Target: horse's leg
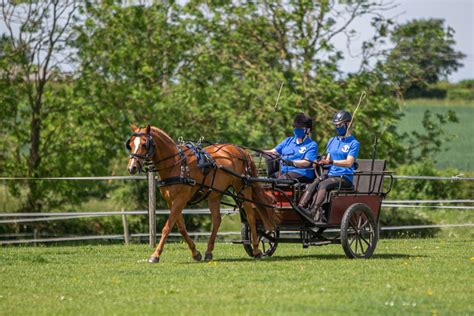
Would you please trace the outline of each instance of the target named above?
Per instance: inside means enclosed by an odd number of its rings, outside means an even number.
[[[197,250],[194,242],[189,235],[186,229],[186,228],[183,216],[181,212],[180,215],[177,219],[176,223],[179,231],[188,245],[192,253],[192,257],[197,261],[201,261],[202,260],[202,256],[200,252],[198,251]]]
[[[161,237],[159,241],[158,245],[153,253],[148,260],[149,263],[155,263],[159,262],[159,258],[164,248],[165,243],[170,232],[171,232],[172,228],[179,217],[182,216],[182,211],[186,202],[177,201],[177,203],[173,203],[172,208],[171,206],[170,214],[166,222],[163,227]]]
[[[243,207],[244,207],[247,218],[248,223],[250,227],[251,233],[251,240],[253,248],[253,254],[255,258],[260,258],[262,257],[262,253],[258,246],[259,244],[256,225],[256,213],[251,203],[249,202],[243,202]],[[251,198],[251,191],[249,187],[245,189],[243,193],[245,198],[250,200]]]
[[[219,228],[221,223],[220,204],[221,196],[217,195],[209,198],[208,201],[208,205],[211,213],[212,225],[212,230],[210,238],[208,242],[208,246],[205,255],[205,260],[207,261],[212,260],[213,256],[212,253],[214,249],[215,242]]]
[[[248,223],[250,227],[251,236],[251,240],[253,248],[253,253],[254,257],[258,258],[262,257],[262,253],[260,249],[258,247],[259,242],[257,233],[256,224],[255,211],[250,203],[244,201],[243,206],[244,207],[246,214]]]

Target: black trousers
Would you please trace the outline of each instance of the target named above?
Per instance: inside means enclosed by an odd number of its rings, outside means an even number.
[[[328,191],[338,188],[341,183],[341,188],[351,188],[352,184],[349,180],[344,177],[341,179],[339,176],[335,177],[326,175],[319,179],[317,179],[307,187],[307,188],[299,203],[299,206],[306,207],[309,201],[312,200],[309,209],[313,210],[320,208],[325,198]],[[317,195],[315,193],[317,189]]]
[[[295,172],[281,173],[283,172],[279,171],[271,175],[272,178],[283,179],[296,179],[301,182],[305,183],[309,183],[313,180],[312,179]]]

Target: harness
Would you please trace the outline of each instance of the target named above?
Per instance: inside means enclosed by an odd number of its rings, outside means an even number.
[[[189,141],[184,144],[185,150],[191,150],[197,158],[197,165],[204,177],[201,183],[191,177],[186,155],[185,154],[182,146],[177,145],[178,154],[181,158],[180,175],[158,180],[157,185],[160,187],[179,184],[191,185],[192,186],[199,185],[198,189],[188,203],[189,204],[196,204],[206,199],[213,189],[213,186],[217,169],[216,163],[213,157],[198,144]],[[212,179],[210,186],[204,184],[212,168],[213,172]]]
[[[172,176],[164,179],[160,179],[156,182],[159,187],[181,184],[193,186],[199,185],[198,189],[187,204],[196,204],[207,198],[210,193],[214,191],[231,196],[237,201],[247,201],[269,207],[273,206],[263,204],[259,202],[246,199],[242,196],[241,192],[248,184],[248,179],[251,174],[251,169],[250,164],[243,151],[238,145],[236,147],[244,158],[240,158],[245,162],[245,174],[243,175],[235,172],[223,166],[217,165],[213,157],[198,144],[188,141],[182,145],[176,145],[178,153],[169,156],[153,162],[153,157],[156,152],[156,146],[151,135],[146,133],[133,133],[126,143],[127,150],[131,150],[130,142],[132,136],[141,137],[146,137],[145,150],[145,154],[139,154],[131,153],[129,158],[137,158],[139,164],[141,169],[141,159],[144,163],[145,171],[158,171],[170,168],[180,163],[180,172],[179,176]],[[236,194],[229,192],[229,187],[225,190],[219,190],[213,187],[217,171],[217,169],[241,178],[244,183],[242,190]],[[186,151],[191,150],[197,158],[197,165],[204,177],[201,183],[191,177],[186,153]],[[158,164],[165,161],[176,157],[177,156],[181,157],[178,161],[171,165],[160,169],[155,168]],[[207,178],[212,169],[212,178],[210,186],[205,184]]]

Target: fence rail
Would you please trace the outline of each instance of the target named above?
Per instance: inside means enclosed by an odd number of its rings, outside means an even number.
[[[127,234],[88,236],[71,236],[48,238],[36,238],[30,239],[8,240],[0,240],[0,245],[11,244],[74,241],[113,239],[123,239],[127,242],[129,237],[148,237],[150,245],[154,245],[156,237],[161,235],[156,233],[156,224],[155,215],[168,215],[170,210],[155,210],[154,205],[156,186],[156,182],[152,180],[157,178],[155,174],[150,173],[146,176],[113,176],[79,177],[43,177],[39,178],[19,177],[0,177],[0,181],[31,180],[59,180],[80,181],[103,180],[148,180],[150,205],[148,210],[115,211],[105,212],[61,212],[39,213],[0,213],[0,224],[30,223],[31,222],[63,220],[107,216],[114,216],[121,215],[124,222],[124,233],[127,229],[126,224],[126,215],[148,215],[150,224],[148,235],[144,233],[136,234]],[[401,208],[419,208],[473,210],[474,206],[468,205],[430,205],[433,204],[467,204],[474,203],[474,200],[466,199],[460,200],[387,200],[383,202],[382,207]],[[474,227],[474,223],[462,223],[458,224],[424,225],[391,226],[381,227],[381,231],[398,230],[421,229],[455,227]],[[429,180],[468,181],[473,181],[474,177],[464,177],[460,175],[445,177],[400,175],[393,175],[394,179]],[[185,209],[182,214],[197,215],[206,215],[211,213],[208,209]],[[231,209],[222,209],[221,214],[228,215],[237,214],[238,211]],[[190,236],[208,236],[211,232],[191,232]],[[241,232],[220,232],[218,236],[235,235],[239,235]],[[172,236],[179,236],[179,233],[173,233]],[[25,237],[24,233],[23,235],[18,237]]]
[[[75,236],[65,237],[43,238],[12,240],[0,240],[0,245],[24,244],[31,243],[40,243],[57,242],[76,241],[99,240],[123,240],[127,237],[118,234],[116,235]],[[418,225],[396,226],[389,226],[379,228],[383,231],[404,230],[422,229],[441,228],[466,227],[474,227],[474,223],[467,224],[450,224],[428,225]],[[211,232],[187,232],[192,237],[205,237],[210,236]],[[217,236],[240,236],[241,232],[237,231],[233,231],[229,232],[218,232]],[[129,237],[137,238],[140,237],[148,237],[150,233],[138,233],[136,234],[130,234]],[[170,233],[169,236],[175,237],[179,237],[182,235],[178,233]],[[329,229],[328,232],[338,232],[340,229]],[[300,235],[296,232],[285,232],[285,234],[289,234]],[[160,237],[162,234],[156,234],[156,237]]]

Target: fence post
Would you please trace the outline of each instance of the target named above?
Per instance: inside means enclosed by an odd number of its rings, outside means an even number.
[[[130,236],[129,233],[128,221],[126,216],[127,215],[123,214],[122,215],[123,230],[124,236],[124,241],[125,245],[129,245],[130,240],[129,239]],[[122,207],[121,212],[124,212],[124,210]]]
[[[33,233],[33,239],[35,240],[33,244],[34,247],[38,246],[37,245],[36,241],[38,238],[38,229],[36,228],[34,228]]]
[[[152,171],[148,171],[147,175],[148,177],[148,204],[149,226],[149,243],[150,247],[155,247],[156,239],[156,212],[155,214],[156,208],[156,190],[155,173]]]

